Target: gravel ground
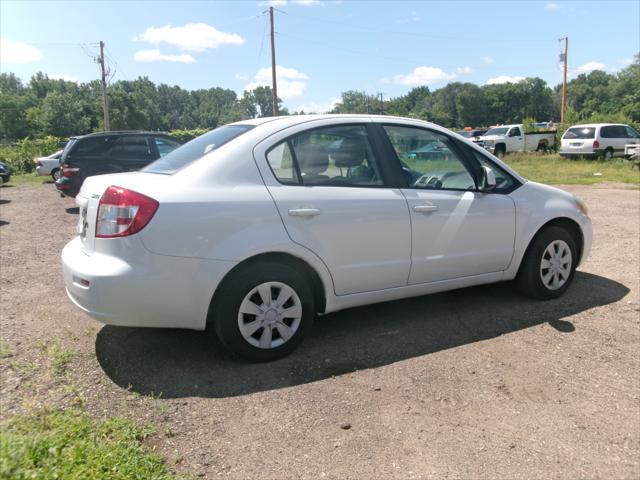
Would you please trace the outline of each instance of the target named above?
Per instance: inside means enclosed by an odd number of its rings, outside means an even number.
[[[479,287],[345,311],[318,318],[310,337],[291,357],[269,364],[253,365],[230,360],[198,332],[119,328],[99,325],[70,304],[64,292],[60,269],[59,250],[73,236],[77,213],[72,200],[59,198],[51,185],[20,185],[0,188],[1,328],[2,341],[0,416],[2,420],[27,407],[80,405],[97,417],[122,415],[157,426],[149,444],[160,452],[174,471],[214,478],[544,478],[640,478],[640,260],[640,190],[619,185],[575,186],[565,188],[579,195],[591,208],[595,234],[593,253],[580,268],[569,293],[557,301],[537,302],[519,297],[508,284]],[[51,344],[74,353],[65,373],[55,375],[51,370]]]

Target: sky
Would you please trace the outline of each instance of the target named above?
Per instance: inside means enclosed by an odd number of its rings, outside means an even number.
[[[368,1],[364,0],[180,1],[76,1],[72,2],[0,0],[0,72],[12,72],[26,81],[38,70],[52,77],[84,82],[99,78],[99,69],[94,60],[100,39],[106,43],[106,57],[113,75],[111,82],[146,76],[156,83],[164,83],[188,89],[223,87],[241,93],[258,85],[271,85],[271,65],[268,6],[275,6],[276,53],[279,96],[290,111],[322,112],[329,110],[345,90],[361,90],[391,98],[403,95],[416,86],[426,85],[433,90],[455,81],[472,82],[481,85],[538,76],[553,86],[561,82],[559,38],[569,36],[569,77],[596,69],[615,72],[630,64],[640,49],[640,0],[620,1]]]

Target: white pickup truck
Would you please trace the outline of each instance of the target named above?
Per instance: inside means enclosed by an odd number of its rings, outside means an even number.
[[[482,146],[489,151],[501,159],[507,153],[513,152],[536,151],[546,151],[555,144],[555,132],[544,132],[524,133],[523,124],[512,124],[492,128],[479,138],[478,145]]]

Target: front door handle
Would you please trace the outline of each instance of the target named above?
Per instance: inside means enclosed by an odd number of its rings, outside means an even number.
[[[314,208],[295,208],[297,209],[292,209],[288,210],[289,215],[292,216],[310,217],[319,215],[322,213],[320,209]]]
[[[413,206],[413,211],[417,212],[418,213],[427,213],[432,212],[438,210],[438,206],[436,205],[430,204],[427,204],[423,205],[417,205]]]

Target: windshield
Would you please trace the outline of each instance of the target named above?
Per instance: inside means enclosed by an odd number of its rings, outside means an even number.
[[[248,125],[228,125],[216,129],[202,135],[192,140],[155,161],[142,170],[143,172],[165,174],[171,174],[188,164],[202,157],[206,154],[218,148],[246,132],[255,127]]]
[[[508,130],[508,127],[501,127],[497,128],[493,128],[487,131],[484,135],[485,136],[497,135],[497,136],[506,134]]]
[[[569,139],[590,139],[594,138],[595,134],[595,127],[579,127],[577,128],[571,128],[566,131],[564,138]]]

